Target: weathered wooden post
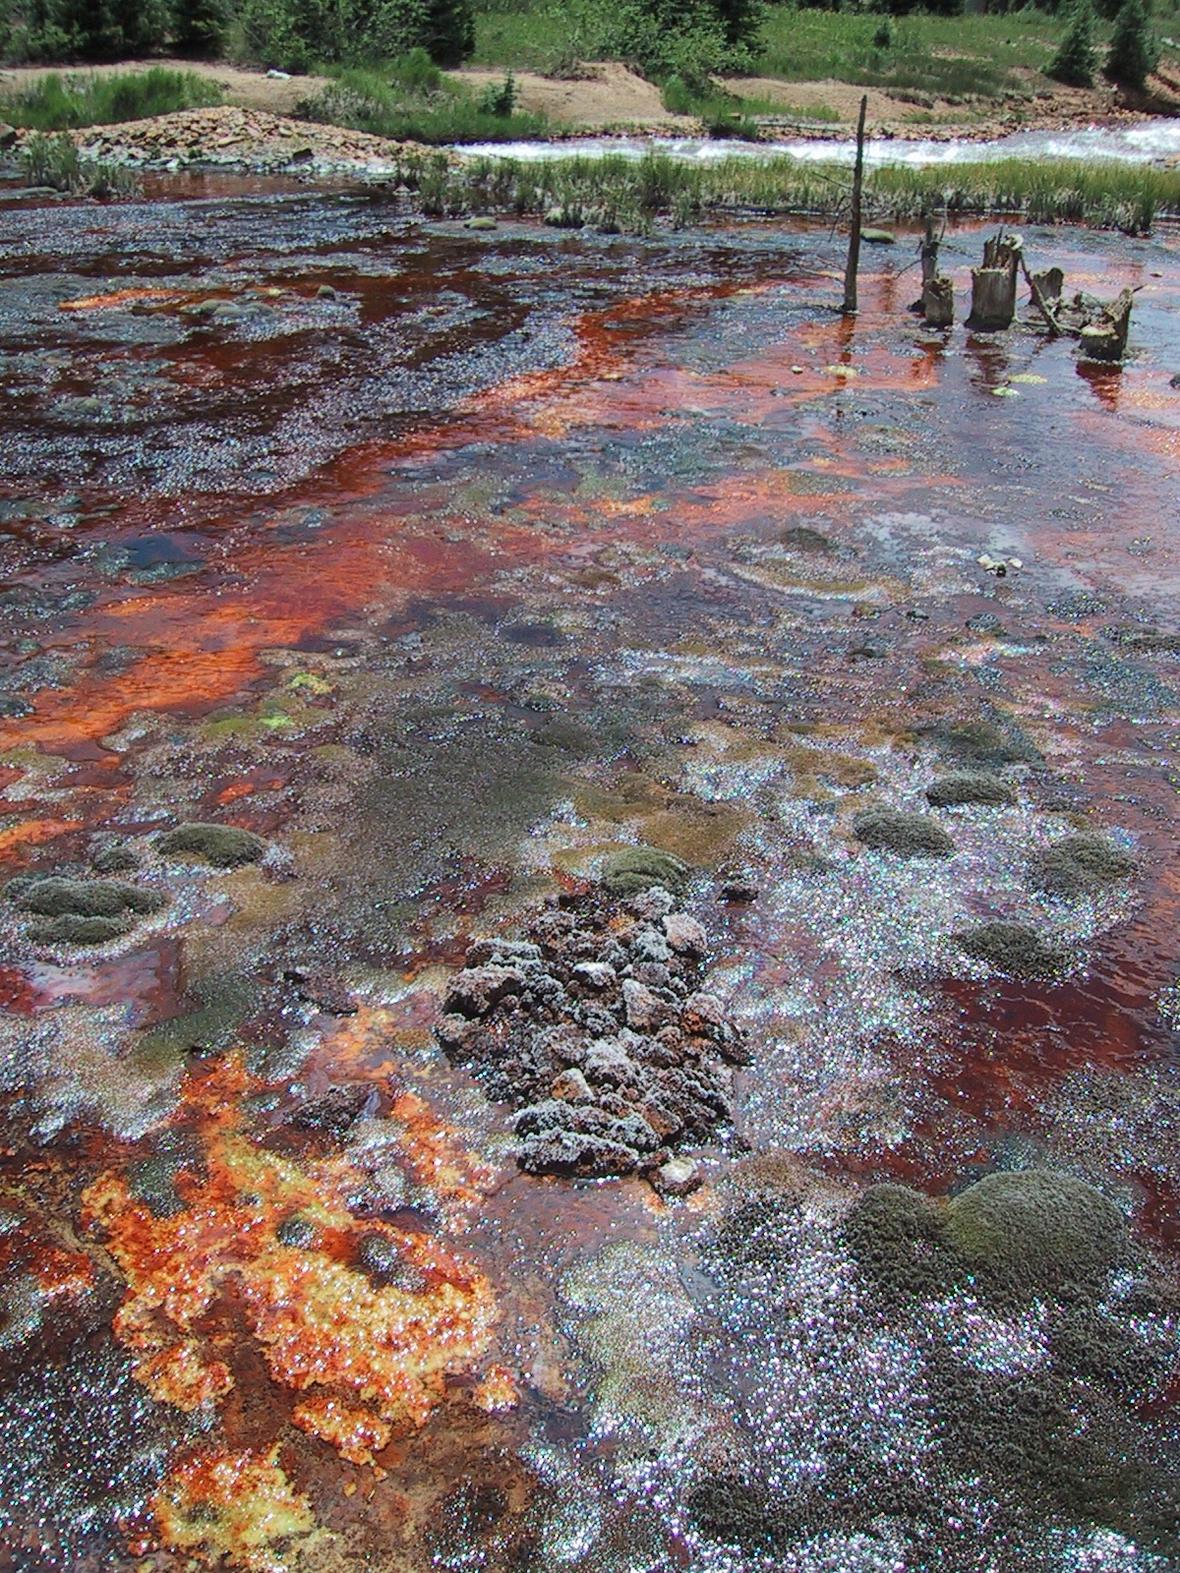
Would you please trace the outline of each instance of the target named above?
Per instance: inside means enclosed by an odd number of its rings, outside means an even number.
[[[852,188],[849,245],[844,279],[843,312],[847,314],[855,314],[858,308],[857,278],[862,224],[862,201],[865,125],[867,109],[867,95],[863,95],[860,105],[857,130],[856,154]]]
[[[953,285],[951,279],[938,273],[939,250],[945,229],[941,234],[936,234],[932,214],[926,214],[925,235],[919,246],[922,282],[921,294],[911,309],[920,312],[927,326],[945,327],[953,324],[954,314]]]
[[[1018,235],[1006,235],[1001,232],[985,242],[982,268],[972,269],[972,307],[967,326],[978,329],[995,330],[1010,327],[1015,315],[1017,279],[1021,256],[1021,241]]]

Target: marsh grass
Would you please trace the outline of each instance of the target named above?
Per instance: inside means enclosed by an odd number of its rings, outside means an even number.
[[[46,75],[21,92],[0,98],[0,118],[15,126],[43,131],[56,131],[135,120],[185,109],[221,104],[224,98],[217,84],[190,71],[153,67],[145,71],[96,74]]]
[[[427,212],[438,215],[493,211],[541,217],[560,227],[590,226],[610,232],[643,233],[658,219],[682,226],[705,214],[738,214],[838,216],[844,210],[850,172],[841,166],[805,164],[782,158],[765,161],[737,157],[702,167],[655,154],[642,159],[576,157],[532,162],[487,158],[452,166],[440,155],[405,159],[399,174],[418,193]],[[1039,223],[1077,222],[1142,234],[1159,215],[1180,213],[1180,173],[1118,164],[1008,160],[947,168],[887,168],[871,172],[866,180],[866,210],[876,219],[911,219],[931,210],[957,215],[1008,215]]]

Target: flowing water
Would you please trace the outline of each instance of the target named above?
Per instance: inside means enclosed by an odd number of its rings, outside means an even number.
[[[1180,263],[1174,239],[1028,230],[1030,258],[1064,267],[1068,290],[1137,288],[1128,363],[1094,370],[1029,326],[994,337],[919,325],[910,244],[867,256],[856,320],[835,315],[841,243],[821,227],[728,227],[641,240],[413,223],[372,197],[223,178],[108,206],[10,202],[4,207],[0,515],[0,844],[6,872],[130,883],[140,901],[100,932],[11,886],[1,914],[0,1560],[16,1569],[577,1569],[587,1573],[951,1568],[1146,1573],[1177,1567],[1177,1352],[1178,682]],[[684,1200],[662,1199],[643,1177],[575,1181],[520,1172],[506,1107],[442,1050],[431,1029],[471,935],[519,933],[556,892],[576,900],[613,852],[639,843],[691,866],[685,902],[707,931],[710,987],[748,1036],[733,1125],[691,1152],[705,1183]],[[1031,1212],[1017,1292],[968,1241],[951,1261],[940,1223],[856,1233],[864,1195],[954,1221],[974,1180],[1051,1169],[1096,1186],[1118,1213]],[[856,816],[879,807],[923,812],[952,840],[950,856],[901,857],[858,840]],[[1025,923],[1057,959],[1039,977],[969,954],[960,937],[987,919]],[[1050,888],[1028,877],[1038,855],[1080,833],[1103,836],[1112,878]],[[226,868],[170,852],[159,833],[195,821],[256,834]],[[1003,783],[998,803],[929,808],[930,783],[962,769]],[[1110,1231],[1127,1236],[1099,1289],[1081,1265]],[[959,289],[979,234],[953,235]]]
[[[868,166],[948,167],[1013,158],[1047,160],[1108,160],[1139,164],[1165,164],[1180,155],[1180,120],[1157,118],[1139,125],[1082,127],[1056,131],[1032,130],[981,140],[869,137],[864,148]],[[785,157],[804,162],[853,163],[856,141],[841,135],[824,136],[820,127],[811,127],[808,135],[748,143],[739,141],[678,137],[627,138],[581,137],[555,142],[531,141],[469,145],[461,150],[468,155],[529,161],[568,157],[613,155],[639,159],[654,151],[679,160],[706,164],[736,157],[764,160]]]

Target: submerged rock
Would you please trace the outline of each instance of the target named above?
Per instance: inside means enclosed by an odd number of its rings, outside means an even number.
[[[526,941],[476,940],[469,949],[469,965],[451,981],[436,1034],[450,1055],[473,1068],[494,1096],[514,1105],[520,1164],[529,1172],[592,1177],[656,1170],[667,1163],[671,1143],[709,1138],[732,1119],[731,1064],[744,1058],[739,1034],[718,998],[701,990],[705,930],[676,907],[668,891],[649,885],[625,902],[597,892],[550,907],[535,917]]]
[[[1051,978],[1061,973],[1067,964],[1068,958],[1064,952],[1045,942],[1034,928],[1020,922],[997,920],[984,923],[955,936],[960,949],[975,959],[984,961],[998,970],[1018,977]]]
[[[206,823],[194,822],[181,825],[157,837],[155,845],[161,856],[176,861],[206,864],[219,869],[231,868],[259,861],[267,849],[265,841],[254,833],[240,828]]]
[[[1016,801],[1016,794],[1008,783],[994,775],[964,772],[947,776],[933,783],[927,790],[926,796],[929,803],[935,807],[970,805],[1013,805]]]
[[[891,852],[904,857],[945,857],[954,853],[954,842],[945,830],[933,819],[920,814],[883,808],[862,812],[853,821],[853,835],[870,849]]]
[[[1104,836],[1083,833],[1066,837],[1033,854],[1028,864],[1028,881],[1031,886],[1056,896],[1077,897],[1095,894],[1131,875],[1136,867],[1135,858]]]

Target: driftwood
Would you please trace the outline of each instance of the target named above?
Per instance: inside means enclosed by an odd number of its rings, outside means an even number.
[[[1046,323],[1051,337],[1059,337],[1062,330],[1049,298],[1042,287],[1041,279],[1047,279],[1046,287],[1052,290],[1053,281],[1045,274],[1034,276],[1030,273],[1021,253],[1019,260],[1023,275],[1029,286],[1033,302]],[[1059,299],[1064,277],[1060,269],[1048,270],[1056,275],[1056,294]]]
[[[1015,317],[1017,276],[1022,259],[1020,236],[1000,233],[985,242],[983,266],[972,270],[972,306],[967,326],[975,329],[996,330],[1009,327]]]

